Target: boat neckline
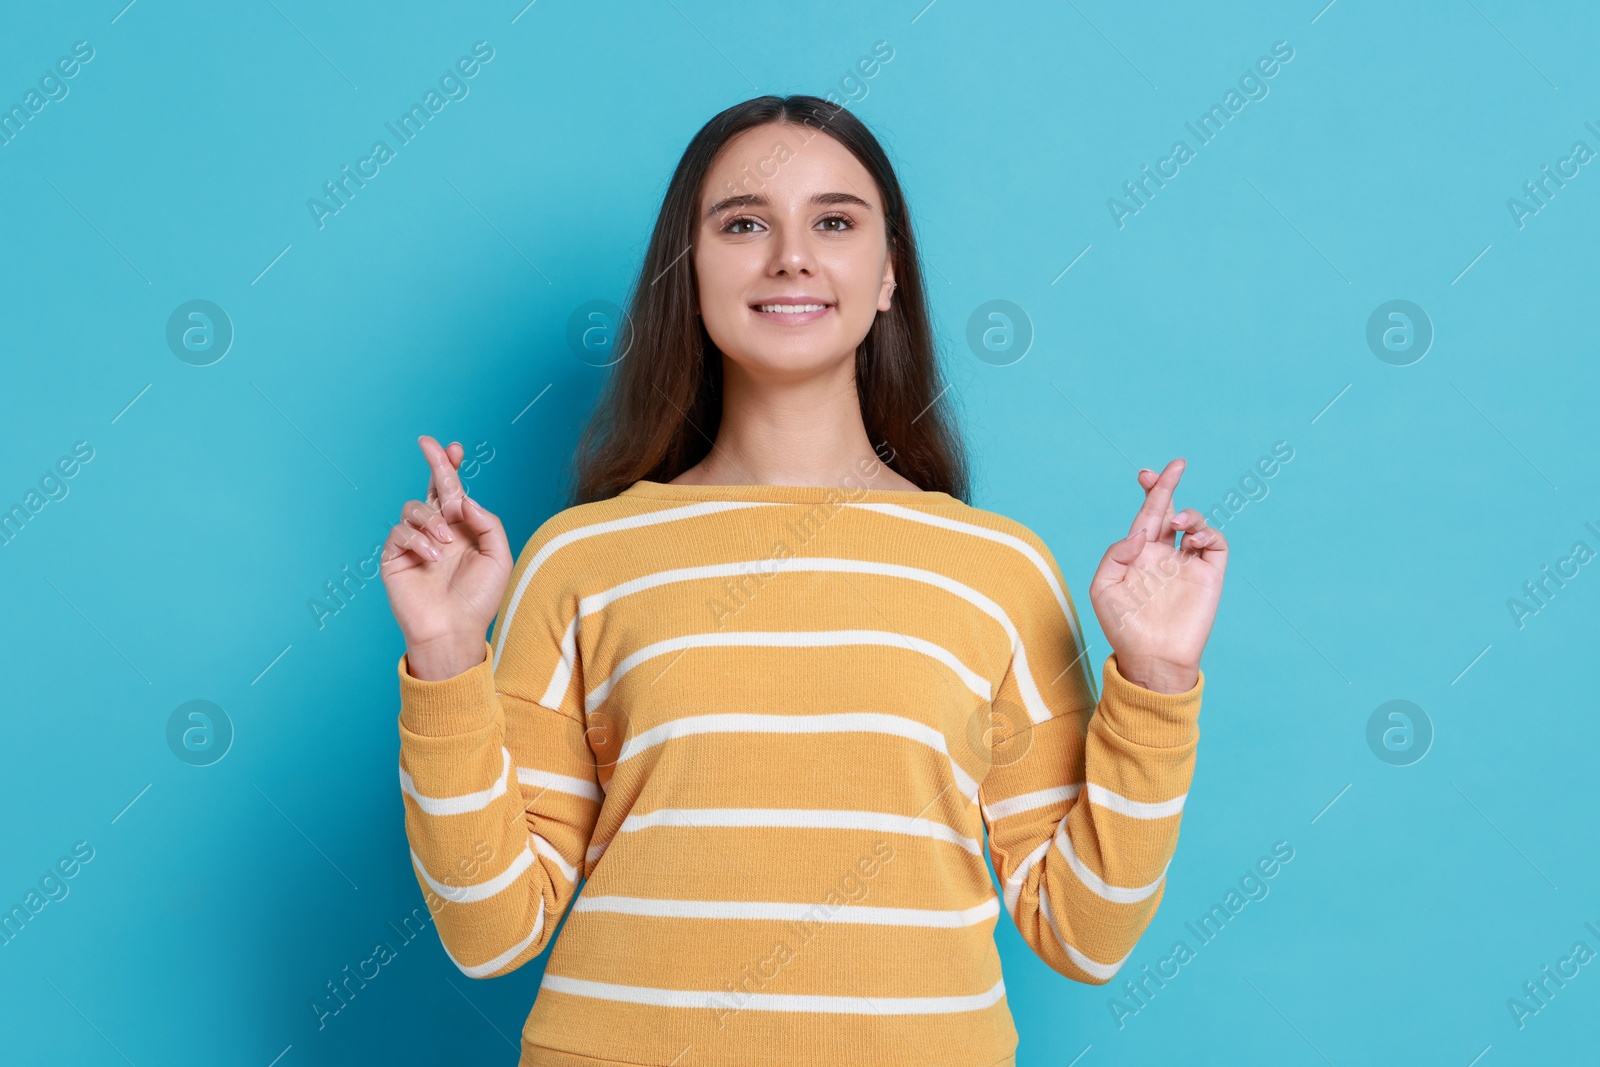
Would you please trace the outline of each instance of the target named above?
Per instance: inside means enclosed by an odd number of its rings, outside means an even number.
[[[878,489],[853,487],[747,483],[718,484],[665,483],[641,479],[620,494],[626,496],[697,501],[722,501],[796,503],[897,503],[936,504],[959,503],[958,499],[943,491]]]

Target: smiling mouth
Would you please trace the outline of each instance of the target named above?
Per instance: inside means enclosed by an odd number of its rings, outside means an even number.
[[[764,314],[793,315],[803,315],[827,310],[831,305],[823,303],[806,303],[800,304],[775,303],[751,305],[752,309]]]
[[[749,305],[759,320],[783,328],[799,328],[819,321],[832,312],[833,304],[810,300],[802,302],[767,302]]]

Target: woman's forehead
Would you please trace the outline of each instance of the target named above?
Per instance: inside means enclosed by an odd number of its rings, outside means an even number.
[[[786,123],[768,123],[742,132],[723,147],[709,170],[701,199],[703,211],[714,203],[743,193],[777,204],[807,204],[820,194],[851,193],[881,212],[883,203],[869,172],[851,152],[833,138],[807,127]]]

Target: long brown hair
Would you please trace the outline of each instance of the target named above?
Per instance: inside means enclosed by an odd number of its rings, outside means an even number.
[[[697,238],[702,183],[719,150],[742,131],[767,123],[782,122],[809,127],[806,139],[824,132],[850,151],[873,176],[884,204],[889,250],[897,285],[889,312],[879,312],[856,352],[856,384],[866,431],[883,463],[924,490],[943,491],[965,502],[969,489],[965,454],[939,372],[922,273],[906,201],[892,166],[875,136],[851,111],[811,95],[766,95],[729,107],[706,123],[689,143],[675,169],[614,344],[622,356],[612,367],[574,454],[572,504],[611,498],[640,479],[667,483],[707,455],[721,419],[722,356],[696,314],[697,280],[687,253]]]

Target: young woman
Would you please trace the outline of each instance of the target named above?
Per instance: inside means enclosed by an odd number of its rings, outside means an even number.
[[[1049,548],[1023,524],[967,504],[964,462],[941,388],[909,210],[883,149],[856,117],[811,96],[762,97],[721,112],[691,140],[666,193],[605,391],[579,449],[574,503],[539,526],[514,562],[502,523],[463,491],[460,444],[418,439],[432,471],[426,501],[408,501],[387,542],[381,573],[407,648],[400,660],[400,777],[411,860],[451,960],[476,979],[506,974],[542,953],[566,915],[522,1036],[521,1065],[988,1065],[1012,1063],[1017,1042],[992,935],[1001,907],[1051,968],[1085,984],[1115,976],[1158,906],[1194,764],[1203,677],[1198,667],[1219,599],[1228,546],[1194,510],[1171,505],[1184,461],[1138,475],[1144,497],[1127,534],[1104,553],[1089,594],[1110,646],[1098,699],[1074,605]]]

